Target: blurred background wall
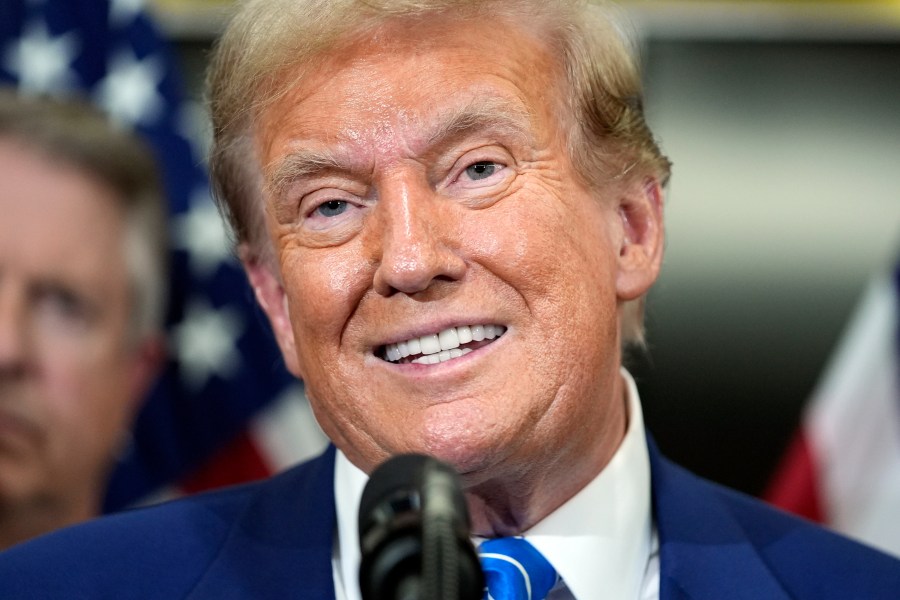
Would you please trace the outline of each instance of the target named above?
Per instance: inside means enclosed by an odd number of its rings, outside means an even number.
[[[896,179],[900,173],[900,43],[875,40],[806,39],[785,35],[777,39],[650,39],[646,48],[649,119],[675,165],[667,208],[668,242],[666,264],[649,303],[650,356],[636,370],[642,383],[649,426],[667,453],[707,475],[751,492],[758,492],[797,423],[800,408],[809,395],[862,290],[875,271],[890,268],[900,249],[900,194]]]
[[[697,472],[754,494],[760,492],[798,422],[801,408],[812,390],[865,284],[877,271],[889,269],[900,254],[900,2],[666,2],[634,1],[623,3],[641,36],[650,123],[675,166],[667,206],[668,245],[664,271],[648,303],[649,353],[630,360],[643,394],[647,422],[665,453]],[[222,25],[229,2],[159,0],[153,7],[164,29],[175,39],[190,93],[199,100],[208,49]]]

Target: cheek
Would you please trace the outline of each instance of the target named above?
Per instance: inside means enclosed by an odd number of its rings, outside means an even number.
[[[616,257],[610,234],[610,218],[615,217],[595,204],[569,206],[555,198],[540,202],[520,203],[516,210],[507,210],[495,217],[496,223],[482,224],[480,229],[501,232],[489,247],[493,253],[482,257],[488,269],[514,291],[524,304],[527,315],[529,342],[544,358],[531,362],[532,376],[538,380],[559,381],[570,378],[580,368],[592,373],[616,353],[618,319],[615,280]],[[594,203],[592,198],[582,198],[581,202]]]
[[[342,329],[366,287],[366,264],[359,258],[360,254],[351,246],[313,251],[299,249],[283,251],[282,274],[295,332],[300,337],[297,341],[299,346],[321,339],[333,339]]]
[[[607,301],[615,299],[615,254],[609,233],[609,220],[615,216],[601,207],[591,198],[572,199],[570,204],[548,194],[538,197],[498,204],[496,211],[486,211],[484,217],[471,221],[466,236],[477,241],[475,249],[480,259],[489,264],[492,271],[518,290],[530,305],[536,302],[554,304],[568,302]]]
[[[129,401],[121,373],[125,366],[61,363],[50,372],[46,373],[45,386],[42,392],[42,428],[45,435],[41,461],[43,475],[53,487],[74,488],[91,484],[107,469],[113,458],[115,448],[124,437],[124,431],[128,427]]]
[[[92,362],[86,355],[84,348],[65,343],[59,343],[54,346],[53,351],[43,353],[43,362],[41,366],[48,422],[69,421],[73,420],[73,414],[84,408],[81,398],[91,398],[96,393],[97,377],[92,371]]]
[[[310,251],[299,249],[285,253],[282,268],[300,371],[310,393],[322,398],[348,398],[357,393],[354,376],[363,371],[356,361],[358,349],[347,346],[347,340],[356,339],[347,330],[354,326],[352,317],[370,284],[371,274],[361,254],[351,243],[345,247]],[[327,413],[335,412],[333,407],[328,407]]]
[[[91,443],[98,433],[105,437],[105,432],[127,426],[124,422],[130,404],[128,378],[129,366],[122,361],[84,361],[79,364],[59,369],[50,375],[51,392],[53,400],[52,409],[55,413],[58,421],[65,421],[66,432],[59,432],[67,437],[80,437]]]

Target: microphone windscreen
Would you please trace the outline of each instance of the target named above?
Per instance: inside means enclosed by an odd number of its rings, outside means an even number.
[[[423,455],[413,454],[403,454],[390,458],[373,471],[364,489],[360,504],[358,525],[361,541],[372,525],[389,517],[379,505],[392,498],[401,503],[408,501],[414,503],[420,501],[420,496],[423,474],[427,465],[431,462],[438,463],[435,459]],[[397,510],[420,510],[421,506],[397,506]]]
[[[477,556],[469,538],[469,520],[467,507],[458,476],[451,467],[433,458],[422,455],[404,454],[389,459],[373,471],[361,498],[358,523],[361,556],[360,573],[360,588],[363,600],[401,600],[425,598],[439,600],[480,600],[483,587],[483,579]]]

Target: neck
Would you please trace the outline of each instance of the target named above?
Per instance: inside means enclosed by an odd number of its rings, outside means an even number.
[[[99,502],[95,500],[69,502],[55,498],[40,498],[18,503],[10,502],[0,502],[0,551],[43,534],[95,517],[99,514]]]
[[[621,400],[613,404],[609,413],[600,417],[598,429],[583,428],[594,432],[586,436],[571,436],[576,442],[552,447],[545,443],[540,449],[539,457],[515,470],[507,471],[501,476],[477,482],[465,489],[472,525],[472,534],[486,538],[501,537],[522,534],[542,520],[579,492],[605,468],[620,446],[627,430],[628,417],[627,400],[621,378],[616,377],[615,396]]]

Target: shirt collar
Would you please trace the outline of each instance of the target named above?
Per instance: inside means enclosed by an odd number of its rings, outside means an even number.
[[[359,507],[363,491],[368,480],[367,474],[351,463],[339,449],[336,454],[334,487],[337,518],[338,535],[336,537],[337,548],[333,552],[337,598],[341,598],[341,588],[344,600],[362,600],[359,588],[359,567],[361,560],[361,554],[359,546],[358,521]]]
[[[636,385],[628,372],[623,368],[621,372],[625,384],[629,416],[625,437],[608,465],[582,490],[523,535],[557,568],[575,598],[582,600],[605,598],[638,598],[651,552],[652,521],[650,503],[650,468],[641,408]],[[357,522],[360,499],[368,477],[338,450],[335,468],[335,495],[338,529],[334,556],[335,578],[346,600],[360,600],[358,577],[360,555]]]

